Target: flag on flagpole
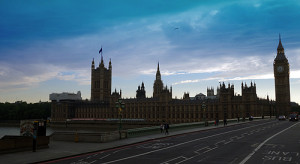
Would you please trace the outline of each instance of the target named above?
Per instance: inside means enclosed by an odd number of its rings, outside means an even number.
[[[102,53],[102,46],[100,50],[99,49],[99,54]]]

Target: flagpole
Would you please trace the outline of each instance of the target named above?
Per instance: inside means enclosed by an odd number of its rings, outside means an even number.
[[[101,49],[99,51],[99,55],[101,52],[101,63],[103,59],[103,57],[102,52],[103,54],[102,50],[103,52],[102,46],[101,44]]]

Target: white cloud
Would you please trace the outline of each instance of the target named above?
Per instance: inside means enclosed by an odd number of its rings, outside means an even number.
[[[255,9],[256,8],[258,8],[262,5],[259,3],[258,3],[254,4]]]
[[[2,63],[0,68],[3,72],[3,73],[0,77],[0,90],[3,91],[21,89],[25,89],[34,86],[38,85],[38,83],[54,78],[56,75],[57,67],[56,67],[52,65],[48,65],[46,68],[45,65],[35,64],[31,64],[25,65],[21,67],[21,66],[16,67],[16,65],[6,64],[8,63]]]
[[[300,70],[296,70],[294,71],[290,71],[290,78],[300,78]]]
[[[186,80],[174,83],[172,85],[184,84],[189,83],[196,83],[204,80],[198,79],[195,80]]]
[[[80,85],[90,85],[90,72],[89,72],[86,70],[64,70],[67,72],[59,72],[56,77],[57,79],[67,81],[75,81]]]
[[[218,10],[214,10],[210,12],[210,15],[214,16],[220,12]]]
[[[84,70],[71,70],[67,68],[54,65],[50,64],[42,64],[44,63],[36,64],[32,64],[28,63],[28,64],[21,67],[17,67],[13,65],[5,63],[1,63],[0,69],[2,73],[0,76],[0,91],[6,91],[30,89],[30,88],[35,87],[39,85],[39,83],[47,81],[52,79],[56,79],[68,81],[76,81],[80,85],[90,85],[90,73]],[[72,74],[65,74],[68,72],[72,72]]]

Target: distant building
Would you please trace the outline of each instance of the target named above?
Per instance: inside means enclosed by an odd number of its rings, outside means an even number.
[[[136,92],[136,98],[122,99],[125,104],[125,108],[122,112],[122,118],[127,119],[143,119],[150,123],[155,124],[162,122],[174,123],[195,122],[203,121],[205,118],[209,120],[222,119],[226,118],[227,119],[239,117],[260,116],[275,115],[272,101],[268,99],[259,99],[256,94],[256,85],[252,83],[249,88],[246,84],[242,83],[242,96],[234,96],[234,86],[229,84],[227,88],[223,82],[218,88],[219,95],[213,95],[213,92],[210,88],[209,93],[211,98],[207,98],[204,94],[200,93],[194,98],[189,97],[189,93],[184,93],[183,99],[172,99],[172,86],[169,90],[167,86],[164,87],[161,77],[158,63],[156,75],[156,78],[153,85],[153,97],[149,98],[145,98],[145,92],[144,83],[142,83],[141,87],[139,86]],[[119,112],[115,107],[115,102],[121,98],[121,89],[119,93],[115,90],[111,95],[105,94],[101,97],[106,97],[110,99],[110,101],[103,101],[106,99],[95,99],[96,96],[92,94],[91,98],[94,101],[64,101],[58,104],[56,101],[52,101],[52,107],[51,116],[52,122],[66,121],[68,119],[114,119],[119,118]],[[101,81],[109,81],[110,76],[102,76],[103,72],[99,76],[105,78]],[[98,91],[105,90],[101,87],[111,86],[109,85],[99,85]],[[103,66],[102,70],[110,70]],[[98,94],[101,92],[94,92],[94,94]],[[111,66],[111,61],[109,65]]]
[[[141,86],[138,86],[138,90],[136,92],[136,97],[137,99],[141,99],[146,98],[146,93],[144,84],[143,81]]]
[[[87,119],[94,118],[99,119],[120,118],[119,110],[115,106],[115,102],[121,99],[125,104],[125,109],[121,112],[122,119],[143,119],[152,124],[158,124],[162,122],[174,123],[197,122],[207,120],[240,118],[252,116],[257,117],[277,115],[281,113],[286,113],[289,109],[289,66],[287,60],[284,55],[280,39],[278,54],[274,62],[274,67],[277,107],[275,111],[275,103],[268,98],[264,99],[258,97],[256,91],[256,84],[251,82],[249,86],[245,83],[241,83],[241,95],[234,95],[234,85],[230,84],[227,87],[223,81],[217,88],[217,94],[214,93],[214,88],[207,88],[207,96],[201,93],[192,98],[189,95],[189,93],[184,93],[183,99],[172,99],[172,87],[169,88],[163,84],[158,63],[156,75],[153,86],[153,97],[149,98],[145,96],[146,91],[143,82],[136,91],[136,98],[122,99],[121,89],[120,92],[115,91],[111,94],[111,75],[112,65],[110,60],[108,68],[105,68],[102,57],[98,68],[95,68],[94,59],[92,62],[91,73],[92,71],[91,88],[91,101],[64,101],[60,103],[56,101],[52,101],[51,117],[53,122],[59,122],[74,118],[80,118]]]
[[[218,86],[217,88],[217,92],[216,96],[214,93],[214,89],[212,86],[211,88],[207,88],[207,95],[206,99],[217,99],[220,92],[220,88]]]
[[[187,93],[185,92],[184,91],[183,100],[194,100],[196,98],[190,97],[188,91]]]
[[[206,99],[206,95],[202,93],[200,93],[195,96],[195,100],[205,100]]]
[[[73,93],[69,93],[65,92],[61,93],[53,93],[49,95],[49,99],[53,102],[68,101],[75,101],[82,100],[81,93],[82,92],[78,91],[77,94]]]

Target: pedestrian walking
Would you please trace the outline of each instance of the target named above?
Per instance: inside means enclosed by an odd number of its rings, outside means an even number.
[[[224,126],[228,125],[227,124],[227,121],[225,117],[224,119],[223,123],[224,121]]]
[[[216,122],[217,127],[219,123],[219,119],[217,117]]]
[[[164,125],[162,123],[160,126],[161,133],[163,133],[164,129]]]
[[[169,125],[170,124],[166,123],[164,128],[165,130],[165,135],[168,135],[169,134],[168,129],[169,129]]]

